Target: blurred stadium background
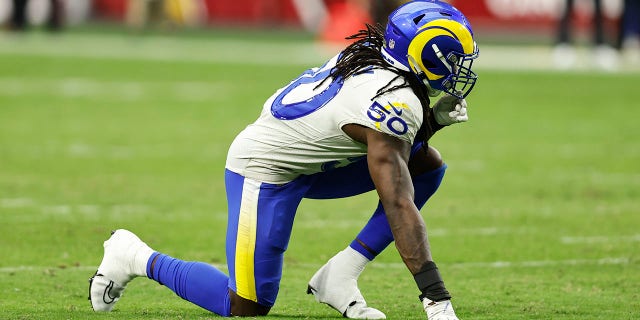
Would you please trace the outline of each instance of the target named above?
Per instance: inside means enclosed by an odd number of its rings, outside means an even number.
[[[363,22],[380,22],[397,2],[369,0],[0,0],[0,319],[84,319],[96,317],[86,299],[87,281],[102,257],[101,244],[113,228],[129,228],[155,248],[176,257],[208,262],[224,268],[224,235],[226,224],[223,172],[227,148],[236,133],[257,117],[266,97],[309,67],[318,65],[344,45],[343,38],[362,27]],[[640,107],[640,62],[637,35],[622,37],[624,0],[602,0],[604,41],[601,47],[593,44],[593,0],[576,0],[572,19],[574,51],[558,45],[558,28],[564,0],[457,0],[453,2],[470,18],[482,53],[475,66],[481,78],[469,99],[470,122],[438,134],[432,141],[450,166],[442,186],[424,210],[435,255],[454,297],[460,319],[638,319],[640,271],[638,200],[640,196]],[[377,199],[373,192],[359,197],[329,201],[303,201],[287,254],[279,301],[272,313],[274,319],[341,318],[338,314],[304,294],[309,276],[331,255],[345,246],[368,218]],[[361,288],[369,303],[386,311],[390,319],[424,319],[414,286],[395,250],[389,248],[361,276]],[[151,281],[134,280],[110,319],[211,319],[212,315],[187,303]],[[15,23],[13,7],[24,3],[24,19]]]
[[[402,0],[166,0],[0,0],[0,25],[5,25],[6,31],[38,28],[60,31],[100,26],[122,26],[131,30],[150,30],[174,33],[183,30],[204,30],[236,28],[263,30],[284,30],[301,33],[325,43],[343,43],[344,37],[358,30],[364,23],[385,22],[387,14]],[[465,13],[474,27],[478,41],[484,50],[479,65],[497,68],[533,68],[586,69],[597,68],[609,71],[638,71],[640,63],[640,31],[637,0],[575,0],[569,22],[571,42],[575,45],[568,48],[559,46],[559,21],[564,11],[565,0],[494,0],[472,1],[452,0],[451,2]],[[601,27],[604,39],[599,46],[594,45],[595,2],[601,2]],[[625,31],[623,18],[625,9],[633,12],[624,18],[629,21],[636,20],[636,25]],[[23,18],[15,18],[16,8],[24,12]]]

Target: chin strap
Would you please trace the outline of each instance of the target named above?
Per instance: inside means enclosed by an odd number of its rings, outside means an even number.
[[[442,91],[434,89],[429,85],[427,80],[425,79],[423,79],[423,83],[425,84],[427,88],[427,92],[430,97],[436,97],[442,93]]]

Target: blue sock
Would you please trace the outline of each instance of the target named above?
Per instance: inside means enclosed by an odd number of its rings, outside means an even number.
[[[166,255],[154,252],[149,259],[147,263],[147,276],[152,279],[169,288],[182,298],[210,311],[222,316],[230,316],[230,305],[228,283],[229,277],[209,264],[198,262],[189,262],[176,259]]]
[[[355,239],[351,242],[350,247],[362,254],[370,260],[372,260],[388,246],[393,240],[393,236],[381,203],[379,202],[378,206],[371,218]],[[414,202],[419,210],[421,209],[427,201],[437,190],[443,178],[447,166],[443,165],[442,167],[413,178],[413,182],[415,193],[415,197]]]

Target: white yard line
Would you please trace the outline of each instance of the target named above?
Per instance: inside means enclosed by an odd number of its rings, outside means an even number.
[[[338,52],[339,48],[325,46],[311,41],[289,42],[276,41],[272,42],[235,39],[202,38],[198,39],[163,36],[154,36],[138,37],[127,35],[105,35],[62,34],[53,36],[45,34],[28,34],[22,37],[4,34],[0,34],[0,54],[17,54],[33,56],[51,56],[94,59],[141,60],[178,63],[183,62],[222,63],[230,63],[254,66],[267,65],[285,65],[316,66]],[[481,45],[480,50],[481,54],[475,65],[479,69],[507,70],[516,71],[531,70],[548,71],[555,70],[552,47],[544,45]],[[585,72],[598,71],[594,63],[591,48],[576,48],[576,64],[572,71]],[[618,60],[620,64],[617,73],[640,73],[640,64],[621,55]]]
[[[512,268],[539,268],[565,266],[598,265],[626,265],[631,263],[630,259],[626,257],[607,257],[596,259],[577,259],[555,260],[510,261],[478,262],[438,263],[443,266],[459,268],[491,268],[495,269]],[[0,273],[33,272],[40,272],[48,270],[67,271],[95,271],[98,266],[72,266],[68,267],[46,266],[9,266],[5,267],[0,267]],[[388,269],[388,268],[403,269],[407,267],[402,263],[396,263],[374,262],[369,267]],[[309,263],[295,263],[291,267],[317,268],[321,265]],[[217,264],[212,265],[222,270],[226,270],[226,265]]]
[[[151,210],[148,206],[136,204],[123,204],[108,206],[93,204],[77,204],[73,205],[61,204],[41,204],[30,198],[19,197],[17,198],[0,198],[0,209],[7,209],[34,208],[39,209],[40,214],[51,216],[68,216],[73,213],[85,216],[96,216],[101,212],[119,215],[146,213]],[[513,228],[499,227],[478,227],[476,228],[433,228],[429,230],[429,237],[473,236],[488,237],[503,235],[514,235],[535,234],[539,232],[533,227],[517,227]],[[560,243],[567,245],[614,243],[629,243],[640,242],[640,234],[632,234],[630,235],[610,235],[588,236],[561,236],[557,238]],[[364,226],[367,220],[342,220],[338,221],[314,220],[305,220],[296,223],[295,228],[300,229],[315,229],[321,227],[330,227],[336,229],[357,229]],[[226,214],[222,212],[218,214],[222,217]]]
[[[78,266],[70,267],[48,266],[9,266],[7,267],[0,267],[0,273],[7,273],[26,272],[30,272],[35,271],[40,272],[46,270],[57,270],[64,271],[62,270],[83,271],[88,271],[92,270],[95,271],[97,267],[93,266]]]
[[[63,34],[54,36],[35,34],[22,37],[9,36],[0,34],[0,54],[18,54],[34,56],[45,56],[74,57],[95,59],[140,60],[167,62],[241,63],[247,65],[305,65],[312,66],[324,60],[329,54],[322,54],[323,49],[311,42],[294,43],[290,42],[264,42],[210,38],[206,39],[189,39],[158,36],[140,37],[121,35],[91,35]]]
[[[195,101],[204,101],[218,99],[222,96],[226,96],[231,88],[228,84],[217,82],[190,81],[166,82],[101,80],[97,79],[86,78],[26,79],[22,77],[0,77],[0,95],[9,96],[28,96],[34,94],[44,94],[55,96],[78,98],[84,97],[95,99],[106,97],[128,101],[146,99],[151,95],[168,96],[178,100]]]
[[[609,243],[623,243],[640,242],[640,234],[634,234],[636,235],[620,236],[585,236],[587,237],[576,236],[568,237],[570,236],[561,237],[561,242],[564,244],[586,244]]]
[[[505,228],[493,227],[488,227],[466,228],[462,227],[460,228],[429,228],[428,232],[430,237],[444,237],[457,235],[470,236],[488,236],[508,234],[533,234],[538,232],[534,228],[528,227]],[[297,222],[293,228],[304,229],[331,228],[336,229],[354,229],[363,228],[367,221],[368,220],[365,219],[361,220],[341,220],[337,221],[321,220],[305,220]]]
[[[35,203],[33,199],[27,198],[0,198],[0,208],[18,208],[29,207],[35,205]]]
[[[484,262],[466,262],[449,264],[443,263],[443,265],[449,265],[450,267],[469,268],[476,268],[480,267],[487,268],[510,268],[533,267],[547,267],[568,266],[591,265],[623,265],[630,264],[630,259],[626,257],[605,257],[607,258],[593,259],[578,259],[556,260],[544,260],[522,261],[506,261]],[[404,267],[404,263],[399,265]]]

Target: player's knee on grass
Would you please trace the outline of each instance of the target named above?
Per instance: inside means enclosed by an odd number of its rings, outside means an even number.
[[[408,165],[411,175],[415,177],[427,172],[435,170],[443,166],[444,162],[438,150],[433,147],[426,144],[423,144],[422,148],[414,153],[411,158]]]
[[[229,290],[230,295],[230,299],[231,315],[245,317],[264,316],[268,314],[271,308],[267,306],[261,305],[256,302],[240,297],[237,293],[232,290]]]

